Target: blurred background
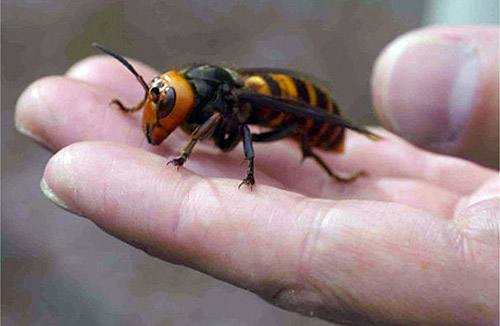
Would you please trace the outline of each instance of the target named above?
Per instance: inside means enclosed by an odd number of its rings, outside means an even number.
[[[206,62],[241,67],[267,66],[288,68],[306,72],[328,81],[332,92],[349,117],[364,124],[377,124],[370,105],[369,83],[372,65],[381,49],[398,35],[420,26],[437,23],[457,24],[466,23],[498,24],[498,0],[374,1],[226,1],[222,0],[198,1],[122,1],[2,0],[2,34],[1,161],[2,183],[2,325],[325,325],[329,323],[280,310],[262,301],[252,294],[192,270],[160,261],[107,235],[90,222],[55,207],[40,193],[39,183],[44,167],[51,153],[15,131],[13,117],[17,96],[34,80],[46,75],[63,74],[73,63],[96,52],[90,42],[97,41],[124,55],[136,58],[162,71],[193,62]]]

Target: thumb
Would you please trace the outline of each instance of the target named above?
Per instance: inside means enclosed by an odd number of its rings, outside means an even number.
[[[499,65],[499,27],[486,26],[448,27],[440,26],[422,29],[403,35],[387,46],[376,62],[372,79],[372,90],[376,111],[382,121],[388,128],[418,145],[433,151],[464,157],[492,167],[498,167],[499,117],[499,81],[498,77]]]

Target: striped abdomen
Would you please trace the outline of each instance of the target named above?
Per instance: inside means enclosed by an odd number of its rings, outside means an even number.
[[[245,85],[255,91],[264,95],[270,95],[276,97],[295,99],[305,103],[310,106],[326,110],[332,114],[336,115],[340,115],[337,105],[331,97],[323,90],[305,79],[285,74],[271,73],[248,76],[245,77]],[[252,120],[261,125],[272,128],[292,124],[298,124],[301,133],[305,134],[311,146],[319,147],[326,150],[343,151],[344,131],[344,127],[308,118],[304,118],[281,112],[265,107],[253,107],[253,113]]]

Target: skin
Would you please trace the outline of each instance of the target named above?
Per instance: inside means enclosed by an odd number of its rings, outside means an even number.
[[[256,293],[279,307],[336,322],[357,325],[493,325],[498,323],[499,215],[498,172],[466,160],[426,151],[382,129],[372,130],[384,136],[384,141],[375,142],[348,131],[345,155],[319,153],[335,171],[347,173],[364,170],[370,175],[348,184],[332,181],[312,160],[299,165],[300,153],[297,144],[287,140],[266,144],[255,144],[257,185],[252,189],[236,189],[245,171],[242,146],[227,154],[222,154],[208,142],[199,143],[185,167],[179,171],[165,165],[168,159],[177,155],[189,138],[178,129],[160,147],[149,146],[140,130],[140,115],[128,115],[108,106],[110,98],[117,97],[132,105],[143,96],[142,89],[126,69],[109,57],[94,56],[77,63],[63,76],[46,77],[33,83],[22,94],[16,107],[16,125],[19,130],[54,151],[59,150],[48,163],[41,184],[43,192],[59,206],[89,219],[111,235],[166,261],[191,267]],[[495,133],[479,121],[496,119],[498,106],[498,76],[498,61],[483,60],[478,95],[463,134],[457,138],[448,153],[464,156],[471,152],[469,135]],[[372,81],[375,106],[384,121],[391,121],[398,108],[381,106],[392,87],[386,82],[390,57],[386,49],[376,64]],[[498,28],[446,28],[459,36],[479,42],[498,42]],[[147,80],[158,73],[143,64],[131,62]],[[417,32],[439,38],[444,28],[438,27]],[[490,150],[479,144],[473,144],[476,153]],[[478,49],[482,53],[495,48],[484,46]]]

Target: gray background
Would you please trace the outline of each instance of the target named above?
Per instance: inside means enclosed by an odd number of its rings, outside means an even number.
[[[383,46],[399,34],[424,24],[437,22],[498,23],[498,2],[458,0],[442,1],[228,1],[111,1],[4,1],[2,5],[2,250],[2,325],[326,325],[326,322],[283,311],[265,303],[252,294],[192,270],[157,260],[107,235],[90,222],[57,208],[44,198],[38,186],[44,166],[51,154],[14,130],[13,115],[16,100],[22,90],[33,80],[46,75],[61,74],[74,62],[96,52],[89,44],[96,40],[125,55],[137,58],[161,70],[197,61],[249,67],[254,66],[284,67],[308,72],[330,82],[331,90],[350,117],[362,123],[375,123],[369,100],[369,79],[373,62]]]

